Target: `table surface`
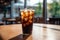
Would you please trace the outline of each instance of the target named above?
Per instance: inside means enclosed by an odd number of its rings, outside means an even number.
[[[7,40],[16,36],[22,34],[22,25],[20,24],[15,24],[11,25],[6,25],[0,26],[0,34],[4,40]]]
[[[7,19],[7,21],[16,21],[16,19]]]
[[[33,29],[32,34],[25,40],[60,40],[60,25],[57,25],[45,24],[34,23],[33,25]],[[23,34],[22,31],[22,25],[20,24],[15,24],[11,25],[8,25],[0,26],[0,34],[4,39],[5,40],[9,40],[7,39],[14,38],[16,36],[21,35],[19,34]]]
[[[0,22],[0,24],[4,24],[4,22]]]
[[[34,24],[32,34],[25,40],[60,40],[60,25],[56,25],[46,24],[40,24],[36,23],[38,24]]]
[[[10,18],[7,18],[9,19],[3,19],[1,20],[8,21],[16,21],[16,19],[12,18],[14,19]]]

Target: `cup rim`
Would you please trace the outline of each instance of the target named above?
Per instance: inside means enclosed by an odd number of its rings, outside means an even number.
[[[30,8],[29,9],[25,8],[26,9],[22,9],[19,11],[25,11],[23,10],[28,11],[36,11],[34,9]]]

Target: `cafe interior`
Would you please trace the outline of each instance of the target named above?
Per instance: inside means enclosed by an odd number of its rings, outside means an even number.
[[[0,40],[60,40],[60,0],[0,0]]]

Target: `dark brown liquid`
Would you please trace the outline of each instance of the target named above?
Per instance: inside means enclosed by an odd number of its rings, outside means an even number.
[[[21,13],[21,20],[23,29],[23,33],[26,34],[30,34],[32,31],[33,22],[33,18],[34,14],[33,11],[25,11],[27,12],[23,11]]]

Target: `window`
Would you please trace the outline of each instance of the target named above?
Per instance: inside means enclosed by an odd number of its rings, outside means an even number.
[[[43,6],[43,0],[27,0],[27,8],[31,8],[35,10],[35,17],[42,17],[42,14],[43,10],[42,12]]]
[[[43,0],[26,0],[26,5],[25,6],[27,6],[27,8],[31,8],[35,10],[35,17],[42,17],[43,12],[42,14],[43,10],[42,12],[43,8]],[[19,1],[23,3],[20,3],[20,9],[24,9],[24,5],[24,0],[21,0]],[[17,1],[17,3],[18,3],[18,2]]]
[[[47,9],[48,15],[48,17],[60,18],[60,2],[59,4],[60,0],[47,0],[48,9],[47,7],[48,11]]]

